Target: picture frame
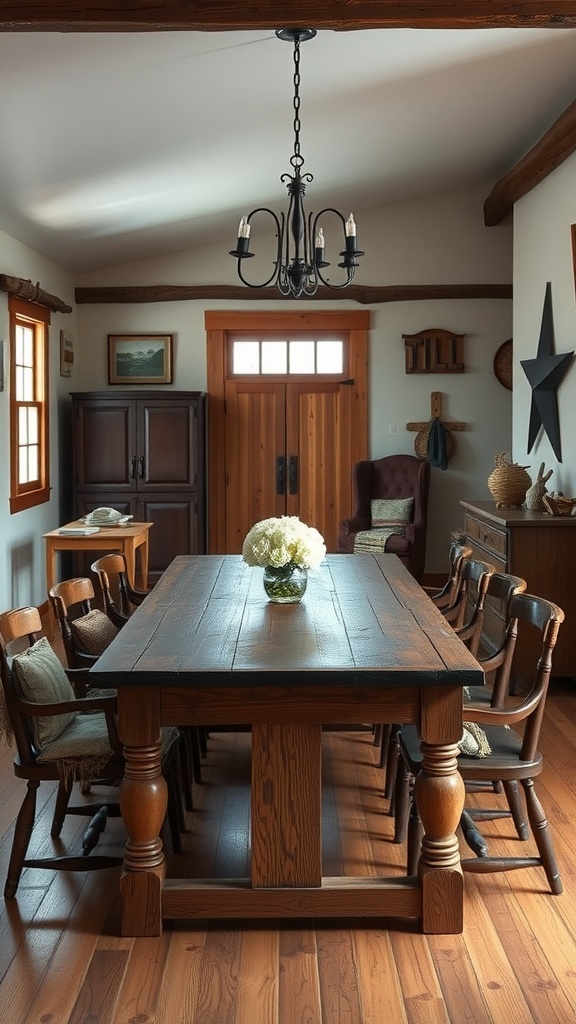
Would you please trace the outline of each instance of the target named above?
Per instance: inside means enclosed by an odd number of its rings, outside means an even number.
[[[65,377],[71,377],[73,368],[74,358],[74,351],[73,336],[70,331],[60,330],[60,376]]]
[[[143,334],[116,334],[108,335],[108,379],[110,384],[132,385],[151,384],[163,384],[172,382],[172,356],[173,334]]]

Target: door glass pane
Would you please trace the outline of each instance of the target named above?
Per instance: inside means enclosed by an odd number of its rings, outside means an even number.
[[[233,374],[257,374],[260,372],[259,361],[259,350],[260,346],[258,341],[235,341],[233,344]]]
[[[262,362],[262,374],[287,374],[287,341],[263,341],[261,346]]]
[[[290,341],[289,346],[289,370],[290,374],[314,374],[315,370],[314,359],[314,341]]]
[[[343,349],[342,342],[337,339],[332,341],[317,341],[317,373],[343,373]]]

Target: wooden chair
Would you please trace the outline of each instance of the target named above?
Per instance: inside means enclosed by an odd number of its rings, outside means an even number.
[[[77,672],[64,669],[45,637],[40,637],[42,625],[37,608],[24,607],[0,615],[0,673],[2,685],[0,704],[0,730],[6,740],[15,741],[17,753],[13,761],[15,777],[27,781],[26,793],[17,818],[4,893],[7,898],[15,897],[23,867],[73,871],[99,869],[122,864],[122,857],[89,856],[109,816],[120,816],[117,802],[89,802],[76,806],[69,806],[74,782],[117,784],[124,776],[124,760],[116,726],[116,697],[75,698],[71,680]],[[92,819],[84,835],[82,853],[28,858],[27,854],[34,827],[38,789],[42,781],[57,782],[57,790],[51,833],[53,840],[59,837],[67,814],[88,816]],[[177,730],[164,732],[163,771],[167,780],[169,796],[168,820],[175,853],[181,851],[180,830],[182,826],[181,799],[178,779]]]
[[[445,613],[445,618],[454,625],[455,632],[475,657],[479,648],[484,618],[485,603],[490,580],[495,571],[495,566],[480,560],[469,558],[463,561],[461,572],[461,590],[459,598],[454,607]]]
[[[440,610],[448,612],[456,606],[459,601],[463,584],[462,577],[462,566],[464,561],[472,556],[473,550],[470,546],[455,541],[450,544],[449,559],[449,573],[445,583],[441,588],[423,586],[423,589]],[[391,740],[394,741],[394,732],[399,727],[389,724],[374,724],[374,746],[378,746],[380,750],[379,759],[379,766],[383,768],[387,761]],[[392,753],[391,762],[385,778],[394,779],[397,760]],[[388,799],[391,795],[393,784],[392,780],[386,787],[385,794]]]
[[[95,597],[92,581],[85,576],[64,581],[53,586],[48,593],[50,603],[59,626],[69,668],[90,667],[103,652],[116,635],[119,628],[101,610],[91,607]]]
[[[105,610],[111,621],[120,628],[123,623],[130,615],[134,608],[140,605],[147,595],[146,591],[137,590],[130,585],[127,572],[127,565],[125,557],[122,553],[111,553],[103,556],[90,565],[92,572],[96,575],[102,592]],[[118,607],[115,602],[113,595],[117,595]]]
[[[436,606],[442,610],[449,610],[455,605],[460,596],[462,581],[461,573],[463,562],[472,557],[473,549],[469,546],[458,541],[453,541],[450,546],[449,555],[449,573],[445,583],[441,588],[422,587]]]
[[[495,570],[492,565],[475,559],[467,558],[462,561],[460,596],[451,608],[450,613],[456,623],[466,618],[462,625],[455,627],[455,631],[475,657],[480,642],[486,594],[490,579]],[[389,726],[382,734],[380,763],[386,766],[384,796],[391,801],[391,813],[395,813],[393,800],[399,756],[399,741],[400,723]]]
[[[543,866],[552,894],[562,893],[562,886],[547,820],[534,788],[534,781],[543,771],[543,756],[537,749],[550,677],[553,651],[564,614],[557,605],[529,594],[514,594],[510,602],[510,630],[520,621],[538,630],[541,636],[541,648],[530,691],[520,702],[510,707],[481,704],[466,704],[465,715],[467,720],[483,727],[492,752],[484,757],[458,756],[458,766],[462,778],[476,786],[484,784],[493,799],[492,780],[501,781],[509,804],[509,810],[498,808],[466,809],[461,823],[464,837],[478,856],[462,859],[462,870],[483,873],[537,866]],[[401,760],[399,764],[396,801],[397,841],[402,840],[408,829],[408,874],[416,873],[419,854],[421,827],[412,788],[411,811],[408,826],[406,820],[411,785],[421,768],[420,738],[415,726],[403,726],[400,733]],[[488,854],[487,845],[472,822],[511,816],[519,837],[522,841],[530,837],[530,828],[538,850],[538,857],[519,856],[493,857]],[[522,723],[524,732],[521,737],[513,728]],[[520,786],[524,794],[527,820],[520,794]]]
[[[91,568],[98,580],[102,593],[106,613],[115,628],[120,629],[125,625],[134,609],[141,604],[148,592],[133,589],[129,584],[125,557],[122,553],[111,553],[103,556],[92,563]],[[184,791],[187,811],[192,809],[192,780],[198,783],[202,783],[202,755],[205,751],[205,733],[200,727],[181,727],[187,756],[182,765],[184,777]],[[118,594],[119,608],[115,606],[114,593]]]

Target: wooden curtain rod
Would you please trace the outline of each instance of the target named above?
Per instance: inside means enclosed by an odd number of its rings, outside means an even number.
[[[76,304],[119,303],[147,303],[173,301],[230,299],[235,300],[272,300],[276,302],[284,300],[276,288],[250,288],[243,286],[209,285],[188,286],[159,285],[155,286],[135,286],[79,287],[75,289]],[[342,291],[321,287],[316,294],[316,299],[334,301],[347,299],[363,304],[439,299],[512,299],[512,284],[458,284],[452,285],[385,286],[380,287],[360,286],[350,286]]]
[[[73,308],[65,303],[57,297],[45,291],[40,287],[39,283],[34,284],[31,280],[1,274],[0,277],[0,289],[8,293],[58,312],[67,313],[73,312]]]

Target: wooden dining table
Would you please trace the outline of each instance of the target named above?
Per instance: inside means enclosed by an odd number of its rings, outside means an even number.
[[[163,920],[291,918],[412,918],[425,933],[457,933],[463,931],[463,880],[456,834],[464,799],[464,787],[456,764],[462,730],[462,689],[485,681],[480,667],[396,555],[328,555],[318,570],[310,573],[307,591],[299,604],[272,604],[263,592],[261,568],[249,568],[238,555],[178,556],[90,672],[96,687],[117,686],[119,734],[125,747],[126,767],[119,800],[128,838],[120,886],[122,935],[149,936],[161,934]],[[322,727],[328,724],[417,723],[422,737],[423,762],[415,791],[424,832],[418,874],[410,877],[325,877],[322,872],[321,767]],[[250,878],[167,879],[160,834],[166,808],[166,788],[161,772],[160,730],[163,725],[252,725]]]

